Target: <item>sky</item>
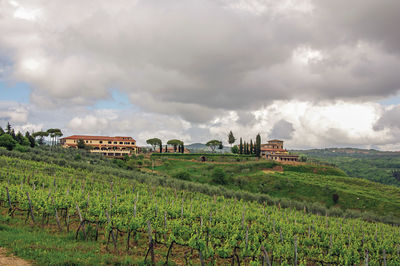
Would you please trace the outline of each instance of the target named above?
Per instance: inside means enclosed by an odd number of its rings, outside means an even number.
[[[61,128],[65,136],[76,134],[120,136],[133,136],[139,145],[145,145],[146,139],[157,137],[165,141],[176,138],[188,143],[205,142],[212,139],[221,139],[227,146],[227,135],[231,129],[236,138],[253,139],[260,132],[263,142],[273,138],[284,139],[286,148],[293,149],[340,147],[372,148],[383,150],[400,150],[400,22],[400,0],[355,0],[351,1],[309,0],[136,0],[128,1],[116,0],[70,1],[52,0],[0,0],[0,126],[4,128],[8,121],[19,131],[37,131],[52,128]]]

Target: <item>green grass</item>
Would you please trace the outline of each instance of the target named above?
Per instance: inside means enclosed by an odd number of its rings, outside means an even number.
[[[97,242],[90,241],[86,242],[82,241],[75,241],[73,233],[67,234],[58,234],[50,233],[48,229],[44,230],[38,227],[33,228],[25,225],[18,219],[12,219],[6,216],[0,215],[0,246],[5,248],[18,257],[31,261],[35,264],[40,265],[133,265],[138,261],[131,256],[125,255],[121,256],[117,254],[105,253],[101,251],[101,245]]]
[[[216,167],[224,170],[227,182],[222,186],[228,189],[250,191],[248,192],[267,194],[275,198],[284,198],[292,200],[319,203],[328,208],[337,207],[346,210],[353,210],[365,212],[371,212],[378,215],[400,216],[400,189],[394,187],[376,183],[361,179],[347,177],[343,171],[335,167],[312,165],[282,165],[284,172],[277,172],[271,171],[278,163],[271,161],[265,161],[233,163],[204,163],[181,160],[167,160],[162,164],[154,169],[175,178],[188,180],[200,183],[219,185],[213,177]],[[333,194],[339,195],[339,201],[335,204],[333,200]]]

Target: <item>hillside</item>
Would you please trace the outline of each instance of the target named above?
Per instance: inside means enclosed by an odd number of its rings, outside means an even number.
[[[233,190],[241,190],[269,195],[274,198],[284,198],[297,201],[319,204],[334,211],[349,210],[375,213],[375,215],[391,215],[400,218],[400,189],[391,186],[381,185],[362,179],[347,177],[345,173],[339,169],[328,166],[304,165],[282,165],[276,162],[270,161],[228,162],[201,162],[190,160],[169,159],[154,168],[157,172],[164,173],[174,178],[192,181],[205,184],[212,184]],[[339,198],[336,204],[333,199],[335,194]]]
[[[347,173],[350,177],[357,177],[385,184],[400,186],[400,174],[397,178],[393,175],[393,171],[400,171],[400,152],[390,152],[371,150],[348,148],[330,148],[328,149],[323,149],[301,150],[295,151],[296,153],[306,155],[309,160],[325,162],[334,164]]]
[[[398,249],[400,237],[398,227],[380,223],[365,222],[360,219],[314,215],[309,208],[282,208],[281,202],[230,199],[218,194],[222,189],[201,193],[194,189],[207,187],[190,182],[160,178],[156,175],[116,169],[112,164],[100,165],[101,159],[96,157],[88,161],[85,154],[76,159],[78,167],[69,167],[70,161],[66,159],[64,167],[54,163],[41,161],[47,154],[57,158],[56,152],[40,151],[39,157],[29,153],[24,154],[0,150],[0,199],[2,203],[0,207],[0,245],[7,248],[19,257],[32,260],[38,264],[67,264],[71,265],[106,264],[120,264],[140,265],[155,264],[180,265],[189,263],[195,265],[229,265],[233,264],[260,265],[267,263],[290,265],[323,264],[358,265],[370,263],[374,265],[386,262],[390,265],[396,265],[400,260]],[[301,172],[333,173],[336,169],[301,167]],[[66,151],[62,157],[67,158],[74,155],[73,151]],[[286,172],[293,172],[293,167],[287,167]],[[37,160],[23,159],[19,157],[31,157]],[[236,164],[241,165],[254,164],[250,162]],[[179,188],[179,184],[185,184],[185,188]],[[256,164],[255,169],[262,166]]]

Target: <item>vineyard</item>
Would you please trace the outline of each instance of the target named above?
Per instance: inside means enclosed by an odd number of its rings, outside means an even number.
[[[54,228],[61,234],[73,234],[76,241],[93,241],[105,246],[107,252],[121,254],[132,254],[134,248],[141,253],[142,260],[150,264],[173,264],[218,265],[230,264],[243,265],[317,265],[322,264],[359,265],[368,263],[372,265],[400,265],[400,227],[381,223],[371,223],[358,219],[328,217],[323,213],[316,215],[309,212],[306,207],[300,211],[267,202],[261,203],[226,198],[218,195],[210,196],[195,192],[145,184],[111,175],[101,175],[97,173],[44,163],[0,156],[0,197],[2,214],[22,220],[35,227]]]

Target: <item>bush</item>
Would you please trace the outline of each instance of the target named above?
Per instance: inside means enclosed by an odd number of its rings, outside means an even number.
[[[28,152],[29,150],[29,148],[27,146],[23,146],[17,143],[15,147],[15,150],[21,152]]]
[[[13,139],[11,135],[7,134],[4,134],[0,136],[0,147],[4,147],[8,150],[13,150],[17,144],[17,142]]]
[[[335,204],[337,204],[339,200],[339,195],[335,193],[335,194],[332,195],[332,199]]]
[[[224,170],[220,168],[215,168],[212,173],[212,181],[217,184],[224,185],[228,184],[228,179]]]
[[[180,171],[174,174],[173,177],[181,180],[191,180],[190,174],[185,170],[181,170],[183,171]]]

